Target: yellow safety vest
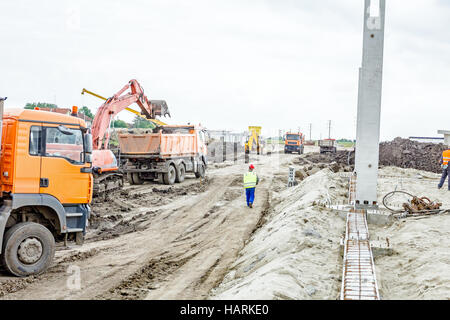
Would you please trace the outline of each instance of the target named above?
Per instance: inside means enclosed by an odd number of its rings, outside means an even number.
[[[250,188],[254,188],[256,187],[257,177],[256,173],[252,172],[248,172],[244,174],[244,178],[243,180],[245,189]]]
[[[448,164],[450,160],[450,150],[445,150],[447,151],[443,151],[443,163],[444,165],[448,165]]]

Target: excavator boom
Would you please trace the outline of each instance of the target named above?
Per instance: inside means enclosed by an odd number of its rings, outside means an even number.
[[[133,79],[113,96],[107,99],[98,110],[92,124],[93,145],[94,149],[103,149],[107,148],[109,138],[108,129],[112,118],[124,109],[129,109],[128,107],[134,103],[136,103],[140,108],[145,118],[151,120],[156,118],[156,116],[166,115],[170,115],[167,104],[164,100],[158,100],[152,101],[147,99],[142,88],[137,81]],[[84,89],[82,93],[86,92],[103,99],[105,99]],[[130,92],[123,94],[129,88]],[[131,108],[130,110],[135,113]]]
[[[151,122],[155,124],[156,125],[163,126],[168,124],[156,119],[149,119],[137,111],[128,107],[125,110],[134,114]],[[83,87],[81,94],[87,93],[89,94],[105,101],[108,100],[108,99],[84,88]],[[161,108],[165,108],[163,104],[167,103],[163,100],[149,100],[152,105],[157,105],[161,104]]]

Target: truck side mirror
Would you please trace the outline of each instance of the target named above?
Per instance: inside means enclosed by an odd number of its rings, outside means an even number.
[[[84,139],[85,151],[87,154],[91,154],[93,150],[92,134],[88,133],[87,132],[84,136]]]
[[[85,155],[86,163],[91,163],[93,162],[93,158],[92,154],[89,153]]]

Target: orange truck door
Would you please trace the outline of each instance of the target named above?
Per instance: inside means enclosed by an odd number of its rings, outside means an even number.
[[[28,193],[35,194],[39,193],[39,184],[41,165],[40,149],[41,145],[41,123],[18,122],[17,124],[18,128],[16,150],[16,162],[10,170],[2,169],[5,171],[15,170],[14,179],[14,193]],[[6,134],[4,148],[6,157],[8,157],[8,152],[12,152],[13,148],[13,140],[15,131],[12,130],[13,124],[8,122],[7,136]],[[8,174],[11,175],[12,171]]]
[[[92,187],[91,174],[81,172],[82,167],[89,167],[84,158],[83,135],[80,129],[74,126],[66,126],[63,131],[59,130],[57,125],[53,126],[43,125],[44,153],[42,157],[41,166],[40,192],[52,195],[58,199],[63,204],[77,204],[90,203],[90,191]]]

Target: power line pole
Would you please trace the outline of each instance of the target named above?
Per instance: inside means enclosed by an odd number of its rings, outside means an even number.
[[[328,126],[329,128],[328,127],[329,131],[329,139],[331,139],[331,120],[329,120],[329,124]]]
[[[310,141],[312,141],[312,124],[311,122],[309,126],[310,136]]]

